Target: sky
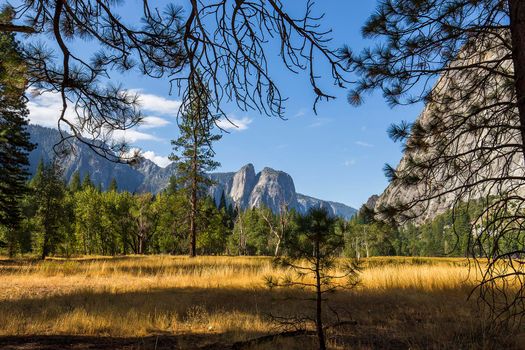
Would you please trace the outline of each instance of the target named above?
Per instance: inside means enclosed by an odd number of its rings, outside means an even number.
[[[373,194],[380,194],[388,184],[382,170],[385,163],[396,165],[401,157],[401,146],[388,139],[386,131],[391,124],[404,120],[413,121],[423,109],[418,105],[389,108],[379,92],[367,97],[363,106],[353,107],[346,100],[347,90],[333,86],[329,71],[321,71],[323,87],[337,98],[317,105],[317,116],[313,110],[314,96],[305,73],[297,75],[286,70],[279,62],[279,56],[270,54],[270,70],[282,93],[287,98],[285,120],[260,115],[257,111],[241,111],[233,104],[223,105],[237,127],[227,124],[220,125],[229,130],[215,145],[216,159],[222,165],[216,170],[221,172],[236,171],[248,163],[253,163],[257,172],[267,167],[287,172],[292,176],[297,192],[322,199],[340,202],[358,208]],[[112,73],[112,78],[122,83],[125,88],[138,92],[141,96],[141,106],[146,117],[142,125],[119,135],[141,149],[144,156],[164,167],[168,162],[167,156],[172,152],[170,141],[179,135],[175,116],[180,103],[177,94],[169,95],[169,84],[167,79],[157,80],[140,76],[137,71],[124,74]],[[332,29],[330,46],[336,48],[348,45],[354,52],[377,43],[361,37],[360,29],[377,4],[375,0],[358,1],[333,0],[315,2],[314,12],[318,14],[326,13],[322,21],[324,29]],[[55,127],[60,104],[57,96],[31,96],[29,104],[31,123]],[[130,0],[136,6],[125,6],[118,11],[125,18],[129,18],[141,11],[140,0]],[[94,48],[90,43],[75,43],[74,48],[82,54],[90,54]],[[306,1],[283,1],[294,13],[304,8]],[[161,7],[165,1],[156,1],[155,5]],[[179,4],[187,5],[181,0]]]

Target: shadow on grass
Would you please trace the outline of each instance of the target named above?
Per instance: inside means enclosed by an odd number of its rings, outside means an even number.
[[[312,295],[298,290],[192,288],[167,288],[142,291],[121,292],[80,290],[67,294],[5,300],[0,301],[0,329],[3,334],[21,334],[17,336],[0,337],[0,349],[11,350],[90,349],[233,349],[232,344],[280,330],[272,328],[267,315],[313,315],[313,302],[301,300]],[[330,343],[340,349],[433,349],[456,348],[473,349],[490,348],[491,343],[503,345],[508,349],[518,348],[506,339],[488,339],[483,330],[480,316],[473,305],[466,303],[464,294],[452,290],[421,293],[417,290],[392,290],[370,293],[341,292],[330,296],[330,305],[339,312],[339,316],[355,321],[355,325],[336,328],[329,331]],[[288,340],[288,345],[270,344],[256,349],[294,349],[296,343],[299,350],[315,349],[315,341],[310,337],[305,343],[299,339]],[[333,313],[326,312],[327,325],[336,321]],[[144,337],[128,336],[143,333]]]

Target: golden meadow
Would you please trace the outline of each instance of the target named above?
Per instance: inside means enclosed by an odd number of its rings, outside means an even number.
[[[313,316],[313,302],[307,300],[312,292],[298,289],[269,289],[265,283],[265,277],[283,275],[290,272],[272,266],[272,258],[256,257],[200,257],[194,258],[167,256],[131,256],[127,257],[90,257],[74,259],[22,260],[0,260],[0,336],[70,335],[121,338],[160,337],[178,337],[181,348],[196,348],[218,344],[228,344],[282,331],[282,325],[276,321],[276,316]],[[328,295],[330,310],[326,310],[327,324],[347,320],[347,325],[329,330],[329,344],[331,349],[372,349],[376,348],[447,349],[493,348],[498,345],[517,349],[525,341],[524,332],[488,334],[486,320],[476,298],[466,299],[476,283],[476,276],[465,259],[429,258],[371,258],[363,261],[358,285],[353,289]],[[305,349],[315,348],[315,338],[277,340],[248,348],[269,349],[277,347]]]

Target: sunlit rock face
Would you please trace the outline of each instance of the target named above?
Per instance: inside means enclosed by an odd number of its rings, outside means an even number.
[[[280,206],[285,205],[290,207],[297,208],[297,201],[294,183],[290,175],[284,172],[275,170],[270,168],[264,168],[258,175],[257,182],[250,194],[248,205],[250,207],[259,207],[263,205],[271,209],[275,212],[279,212]]]
[[[311,208],[323,207],[327,209],[330,214],[348,219],[354,215],[356,210],[343,204],[321,200],[296,193],[294,182],[290,175],[282,171],[265,168],[257,174],[253,164],[247,164],[236,172],[212,173],[208,175],[214,183],[208,190],[208,194],[219,204],[223,195],[227,204],[236,206],[243,210],[250,208],[266,206],[278,214],[283,205],[290,209],[294,209],[301,213],[305,213]],[[98,156],[82,143],[77,141],[73,141],[74,152],[61,159],[65,180],[69,181],[74,172],[78,170],[83,178],[88,172],[93,183],[107,189],[112,179],[116,178],[119,189],[134,193],[147,192],[158,193],[167,187],[171,177],[176,175],[176,164],[172,163],[164,168],[147,159],[142,159],[133,166],[114,163]],[[30,155],[30,171],[33,175],[40,160],[49,161],[54,157],[53,146],[59,141],[60,136],[56,130],[38,126],[32,125],[27,129],[30,133],[32,142],[38,145]]]
[[[413,128],[407,140],[403,155],[396,168],[396,179],[387,187],[374,204],[379,218],[388,218],[388,208],[407,208],[398,221],[405,222],[407,217],[412,223],[419,224],[430,220],[461,203],[492,196],[525,195],[525,168],[519,122],[519,116],[515,107],[515,91],[512,79],[513,73],[512,59],[506,47],[494,49],[490,40],[481,45],[474,40],[474,45],[467,45],[450,66],[449,70],[437,79],[427,103],[416,121],[416,133]],[[413,185],[405,185],[399,178],[408,179],[411,175],[422,180]],[[508,35],[504,31],[500,37]]]
[[[294,209],[301,213],[305,213],[312,208],[325,208],[331,215],[342,217],[348,219],[355,215],[356,210],[341,203],[326,201],[303,195],[296,192],[294,182],[291,176],[285,172],[266,167],[261,172],[256,173],[252,164],[247,164],[235,173],[224,173],[210,174],[210,177],[217,183],[210,190],[210,195],[212,195],[218,204],[223,192],[227,202],[244,210],[249,208],[260,207],[264,206],[270,208],[273,212],[278,213],[282,210],[284,206],[289,209]]]
[[[250,206],[251,194],[254,188],[257,184],[257,177],[255,173],[254,166],[251,164],[247,164],[234,174],[231,189],[229,195],[232,201],[239,205],[243,208]]]

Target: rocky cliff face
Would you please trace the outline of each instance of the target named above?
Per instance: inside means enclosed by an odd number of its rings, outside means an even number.
[[[208,174],[215,184],[209,188],[209,193],[218,204],[223,194],[229,204],[235,205],[243,209],[265,206],[278,213],[281,205],[285,204],[303,214],[313,207],[324,207],[333,215],[349,219],[355,214],[356,210],[341,203],[325,201],[303,195],[297,194],[292,177],[287,173],[269,168],[265,168],[257,174],[252,164],[246,164],[238,172],[216,173]],[[61,160],[66,181],[70,179],[73,173],[78,170],[83,178],[88,172],[94,184],[101,184],[103,188],[107,188],[114,177],[117,181],[119,189],[134,192],[149,192],[156,193],[167,187],[170,177],[176,174],[176,166],[172,163],[165,168],[161,168],[148,159],[143,159],[135,166],[113,163],[99,157],[80,142],[74,142],[75,153],[71,153]],[[50,161],[54,155],[52,146],[60,139],[56,130],[33,125],[28,128],[32,142],[39,146],[30,154],[30,172],[34,174],[39,160]]]
[[[465,47],[451,67],[461,66],[460,70],[450,69],[439,78],[429,96],[427,104],[415,123],[407,140],[404,154],[397,167],[394,179],[377,200],[375,210],[387,214],[391,208],[405,208],[403,214],[390,211],[399,222],[408,219],[417,224],[430,220],[461,202],[465,202],[488,196],[525,195],[525,167],[521,146],[519,119],[515,106],[515,92],[512,79],[513,69],[508,53],[503,47],[498,50],[478,44]]]
[[[223,193],[228,203],[243,209],[265,206],[269,208],[277,214],[280,210],[282,205],[286,205],[290,209],[294,209],[301,213],[305,213],[312,208],[325,208],[332,215],[348,219],[357,213],[355,209],[340,203],[320,200],[315,198],[303,195],[296,192],[294,183],[292,178],[289,174],[266,167],[261,172],[256,173],[253,164],[247,164],[238,171],[234,173],[220,173],[210,174],[210,177],[217,183],[208,190],[218,203]]]

